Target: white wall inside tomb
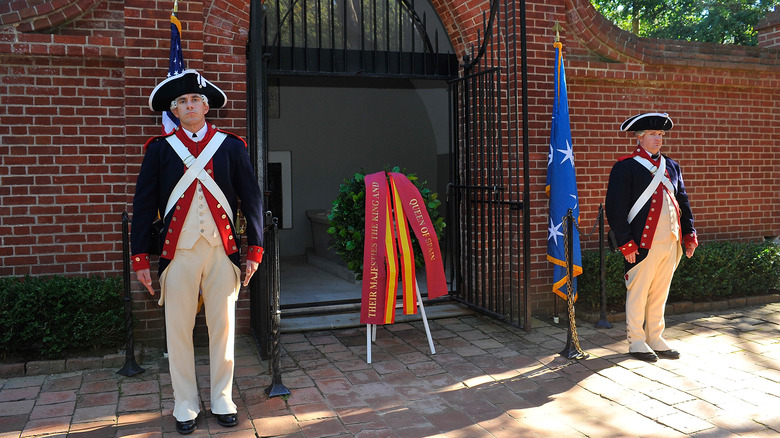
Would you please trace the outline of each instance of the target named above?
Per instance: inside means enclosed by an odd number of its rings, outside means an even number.
[[[438,192],[443,202],[447,179],[449,129],[446,82],[438,81],[406,81],[396,80],[368,81],[298,78],[269,79],[269,93],[276,93],[278,108],[274,102],[269,107],[269,151],[290,151],[291,189],[292,205],[292,227],[280,231],[281,256],[305,255],[306,248],[312,246],[310,223],[305,210],[329,209],[344,178],[362,169],[369,173],[382,170],[386,165],[402,167],[428,181],[428,187]]]

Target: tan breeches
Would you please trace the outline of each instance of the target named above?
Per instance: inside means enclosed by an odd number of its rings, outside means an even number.
[[[240,271],[228,258],[222,246],[211,246],[201,237],[191,249],[178,248],[174,258],[163,273],[160,280],[164,302],[170,371],[175,403],[173,415],[179,422],[194,419],[200,411],[194,359],[193,334],[197,309],[199,290],[203,298],[209,340],[211,412],[215,414],[236,413],[236,406],[232,400],[232,387],[234,367],[235,304],[239,286]]]
[[[664,241],[654,241],[645,259],[631,269],[627,274],[626,284],[627,288],[626,311],[627,337],[629,345],[629,352],[642,352],[661,351],[671,349],[662,336],[665,327],[664,312],[672,277],[682,255],[682,249],[677,239],[668,239]]]

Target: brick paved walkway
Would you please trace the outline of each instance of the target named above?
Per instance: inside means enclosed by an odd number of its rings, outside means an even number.
[[[558,355],[565,345],[566,329],[537,321],[531,334],[477,315],[430,321],[437,352],[431,356],[421,323],[399,324],[380,329],[373,350],[373,364],[366,364],[365,330],[355,329],[283,335],[283,383],[293,392],[289,398],[268,398],[263,390],[272,382],[249,337],[238,339],[234,398],[239,406],[239,427],[222,429],[208,413],[208,391],[201,392],[206,404],[194,437],[218,436],[223,437],[481,437],[764,437],[780,435],[780,303],[723,311],[716,315],[693,313],[668,317],[667,336],[683,358],[648,364],[628,357],[622,322],[608,330],[594,329],[591,324],[579,324],[579,338],[590,359],[572,362]],[[146,437],[175,436],[170,379],[164,360],[147,358],[144,373],[132,378],[118,376],[115,369],[99,369],[60,374],[0,379],[0,438],[43,436],[70,437]],[[208,387],[208,365],[206,355],[197,356],[200,387]]]

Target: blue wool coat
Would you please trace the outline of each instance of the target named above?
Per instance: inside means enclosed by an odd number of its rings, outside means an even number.
[[[653,176],[645,167],[630,156],[620,158],[613,166],[610,174],[605,203],[605,211],[607,220],[611,229],[615,234],[617,245],[621,247],[633,241],[639,251],[635,264],[626,264],[626,272],[646,257],[650,247],[639,248],[651,206],[650,200],[645,204],[631,223],[628,223],[628,214],[635,202],[652,180]],[[664,154],[669,179],[675,189],[675,196],[680,208],[680,223],[682,235],[687,236],[696,231],[693,225],[693,217],[688,196],[685,187],[679,164]]]
[[[137,180],[133,208],[131,244],[135,271],[139,269],[135,262],[137,258],[147,257],[152,244],[150,237],[152,224],[164,211],[169,197],[185,170],[183,162],[163,136],[151,138],[147,143],[145,154]],[[223,192],[235,216],[238,211],[238,200],[241,199],[241,210],[247,221],[246,235],[248,246],[261,248],[263,243],[263,209],[262,196],[245,143],[242,139],[228,132],[222,131],[228,136],[212,158],[213,170],[212,177]],[[183,223],[171,221],[175,208],[164,219],[166,236],[169,229],[174,229],[178,234]],[[159,257],[159,273],[163,272],[175,255],[175,250],[172,254]],[[232,262],[240,268],[240,252],[232,252],[226,248]],[[231,227],[234,241],[240,249],[240,236],[231,220]],[[216,129],[210,125],[209,130]]]

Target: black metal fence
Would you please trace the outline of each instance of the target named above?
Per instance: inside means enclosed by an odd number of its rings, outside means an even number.
[[[280,289],[278,224],[275,218],[271,218],[270,211],[266,215],[266,226],[264,232],[264,254],[263,261],[250,284],[250,326],[261,356],[264,360],[270,358],[273,352],[274,328],[274,306],[278,311],[278,300]]]

